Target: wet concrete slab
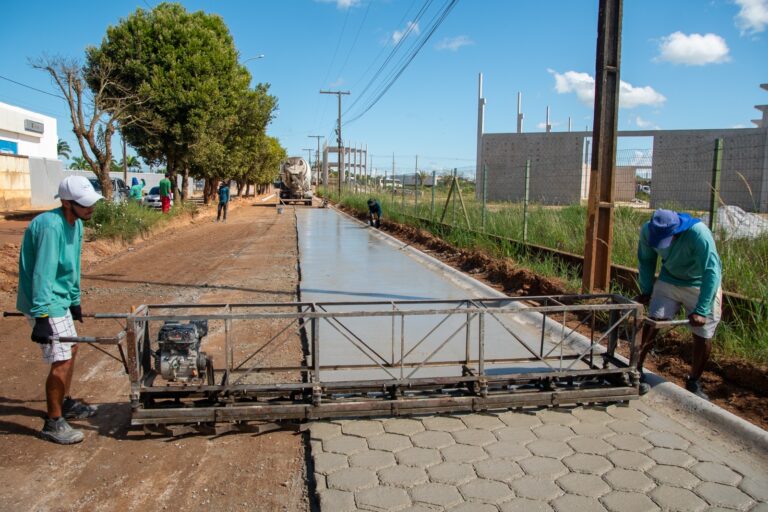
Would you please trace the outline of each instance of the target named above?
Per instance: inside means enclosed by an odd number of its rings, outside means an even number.
[[[372,228],[329,209],[296,209],[301,271],[300,293],[302,302],[351,302],[355,304],[325,306],[328,311],[336,312],[447,309],[457,307],[453,303],[393,304],[389,301],[436,301],[478,298],[478,290],[466,286],[437,269],[428,267]],[[468,345],[470,358],[477,359],[481,334],[479,317],[462,314],[427,314],[416,316],[366,316],[341,318],[320,323],[321,365],[362,364],[378,362],[460,361],[466,359]],[[535,316],[516,314],[486,315],[483,327],[484,357],[494,359],[527,357],[539,352],[560,351],[560,337],[542,339],[541,320]],[[413,369],[403,368],[324,373],[323,378],[356,379],[449,376],[461,374],[461,364],[438,367],[424,367],[413,373]],[[523,365],[516,363],[486,365],[490,371],[530,371],[548,368],[545,364],[534,362]],[[574,352],[567,347],[563,347],[563,355]],[[381,302],[377,305],[361,304],[372,301]]]

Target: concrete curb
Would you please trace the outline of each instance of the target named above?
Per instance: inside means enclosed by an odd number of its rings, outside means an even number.
[[[682,409],[690,413],[698,415],[718,427],[722,432],[738,441],[759,449],[768,453],[768,432],[710,402],[702,399],[684,389],[656,374],[646,371],[646,378],[652,389],[651,393],[659,395],[673,402]],[[416,259],[422,262],[429,267],[436,267],[447,273],[455,280],[460,282],[486,296],[507,297],[506,295],[483,283],[478,281],[435,258],[418,250],[388,234],[377,230],[373,230],[374,234],[391,245],[407,252]],[[364,222],[340,210],[335,209],[340,213],[361,224],[367,226]],[[618,356],[624,363],[629,362],[625,357]]]

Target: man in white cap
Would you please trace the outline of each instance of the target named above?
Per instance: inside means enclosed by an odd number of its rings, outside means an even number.
[[[641,294],[637,300],[648,305],[648,316],[655,320],[671,320],[683,306],[688,317],[694,341],[691,370],[686,382],[686,389],[704,399],[708,399],[699,381],[711,352],[711,341],[721,317],[721,263],[711,231],[701,221],[686,214],[658,208],[650,220],[642,226],[638,245],[639,283]],[[655,329],[646,328],[643,333],[637,369],[642,372],[645,357],[653,345],[657,333]],[[655,280],[656,263],[660,257],[662,262],[659,278]],[[640,388],[641,395],[649,390],[649,385],[642,381]]]
[[[60,183],[58,196],[61,200],[61,207],[38,215],[29,225],[24,234],[19,261],[19,282],[17,298],[17,309],[27,316],[33,328],[31,339],[40,344],[44,361],[51,366],[45,385],[47,406],[47,414],[40,436],[55,443],[72,444],[83,441],[83,432],[72,428],[65,419],[86,418],[96,413],[96,408],[69,397],[77,348],[77,344],[60,342],[59,338],[77,336],[73,320],[83,321],[80,299],[80,262],[83,234],[83,221],[91,218],[96,202],[104,198],[96,192],[88,179],[81,176],[68,176]]]

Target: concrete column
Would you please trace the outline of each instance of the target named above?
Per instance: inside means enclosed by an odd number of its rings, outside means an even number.
[[[476,155],[476,183],[482,182],[483,167],[482,162],[482,141],[484,130],[484,123],[485,101],[483,97],[483,76],[481,72],[478,76],[478,111]],[[476,197],[480,199],[480,191],[476,188]]]

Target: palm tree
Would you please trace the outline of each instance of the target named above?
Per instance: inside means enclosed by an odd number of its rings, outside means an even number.
[[[126,160],[128,170],[132,170],[138,172],[141,168],[141,162],[137,157],[132,155],[127,155]],[[122,169],[123,165],[122,160],[119,164]]]
[[[89,165],[87,161],[82,157],[73,157],[69,166],[69,169],[80,170],[84,170],[89,169]]]
[[[62,139],[58,139],[57,148],[57,155],[61,157],[62,156],[67,159],[70,159],[71,149],[69,145],[66,141]]]

